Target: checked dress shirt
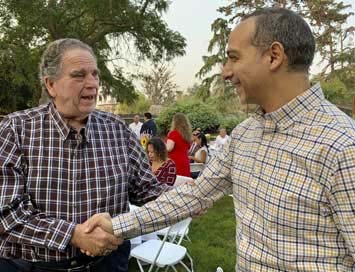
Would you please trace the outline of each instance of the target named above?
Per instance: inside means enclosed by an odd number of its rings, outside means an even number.
[[[75,225],[83,222],[96,213],[107,212],[114,216],[128,211],[128,200],[138,205],[153,200],[165,190],[166,186],[158,182],[152,173],[145,153],[133,132],[115,115],[99,111],[91,112],[85,128],[78,133],[66,125],[52,103],[35,108],[7,115],[0,125],[0,257],[20,258],[29,261],[59,261],[68,259],[77,255],[80,251],[69,244]]]
[[[325,99],[318,83],[274,112],[264,114],[261,109],[234,129],[230,143],[223,152],[209,162],[202,174],[196,181],[196,186],[186,185],[168,192],[156,200],[133,212],[120,215],[113,219],[115,233],[129,237],[141,232],[149,232],[188,216],[194,212],[209,206],[232,189],[234,201],[236,219],[238,226],[236,238],[238,259],[236,267],[238,271],[355,271],[355,125],[354,121]]]

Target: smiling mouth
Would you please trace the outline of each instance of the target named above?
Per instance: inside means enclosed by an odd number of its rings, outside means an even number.
[[[83,96],[81,97],[82,99],[90,101],[95,99],[95,96],[91,95],[89,96]]]

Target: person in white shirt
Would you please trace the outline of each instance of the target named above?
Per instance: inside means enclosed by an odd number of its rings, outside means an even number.
[[[228,142],[229,138],[230,138],[227,134],[227,132],[225,128],[221,128],[219,131],[219,135],[216,138],[215,144],[214,145],[217,150],[222,150],[225,143]]]
[[[209,153],[206,136],[202,133],[198,133],[196,137],[196,142],[199,147],[200,147],[195,153],[193,156],[189,156],[189,159],[192,160],[193,164],[190,164],[191,170],[191,177],[195,179],[196,178],[197,178],[199,174],[204,167],[205,166],[200,164],[205,164],[208,162],[209,158]],[[196,166],[199,168],[196,169],[196,167],[192,167],[192,165],[196,165],[196,163],[201,165]]]
[[[138,120],[140,119],[139,115],[135,115],[133,119],[133,121],[130,125],[129,123],[129,128],[136,134],[139,139],[140,136],[140,131],[143,124],[143,123]]]

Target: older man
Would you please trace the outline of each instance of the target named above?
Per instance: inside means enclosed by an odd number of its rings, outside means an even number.
[[[0,236],[0,271],[128,271],[129,242],[125,242],[99,227],[94,229],[89,233],[84,231],[84,222],[95,213],[106,212],[113,216],[129,211],[128,200],[142,204],[156,198],[164,190],[164,186],[157,182],[151,171],[145,153],[133,132],[116,115],[95,110],[99,84],[99,73],[95,56],[92,49],[87,45],[75,39],[60,39],[49,44],[42,57],[40,68],[41,85],[48,91],[52,101],[48,104],[9,115],[3,119],[0,125]],[[108,256],[92,258],[80,253],[80,249],[84,251],[89,251],[94,255],[106,255]]]
[[[260,9],[245,17],[230,34],[227,50],[228,58],[223,71],[224,78],[232,82],[242,102],[260,105],[255,114],[243,122],[233,130],[230,142],[221,154],[212,159],[196,182],[196,187],[187,186],[168,192],[158,199],[133,212],[117,216],[112,221],[98,215],[87,223],[92,226],[98,225],[108,229],[112,228],[117,236],[127,237],[163,226],[187,216],[196,209],[206,206],[209,201],[215,201],[233,188],[236,220],[238,224],[237,236],[238,258],[237,265],[238,271],[353,271],[355,267],[355,122],[325,99],[319,83],[311,87],[308,71],[314,56],[315,42],[310,28],[300,16],[289,10],[280,8]]]
[[[143,124],[144,123],[140,122],[140,118],[139,115],[135,115],[133,119],[133,122],[129,124],[129,128],[136,134],[139,139],[140,137],[140,131]]]

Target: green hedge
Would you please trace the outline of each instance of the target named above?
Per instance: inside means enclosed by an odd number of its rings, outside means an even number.
[[[219,127],[225,127],[229,133],[235,126],[245,119],[245,114],[221,115],[213,106],[203,103],[199,101],[192,100],[188,101],[185,100],[171,105],[167,109],[162,112],[156,120],[157,125],[160,133],[166,135],[170,128],[172,119],[175,113],[180,112],[186,114],[190,121],[193,128],[199,128],[206,133],[213,133],[217,132]]]

